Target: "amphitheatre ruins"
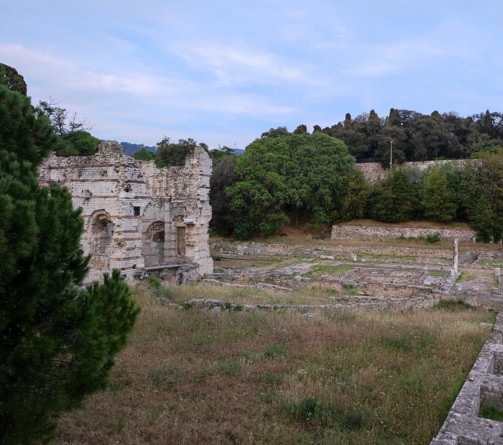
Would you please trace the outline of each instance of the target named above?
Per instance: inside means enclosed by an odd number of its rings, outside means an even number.
[[[60,157],[52,156],[40,167],[39,176],[43,185],[53,182],[66,186],[71,194],[74,207],[81,209],[84,222],[84,232],[81,242],[83,253],[92,255],[88,281],[99,280],[103,273],[119,268],[126,280],[141,279],[148,274],[153,274],[168,282],[182,283],[212,272],[212,261],[208,247],[208,230],[211,213],[209,201],[209,181],[211,173],[211,160],[207,152],[198,146],[186,160],[185,165],[179,167],[157,168],[153,162],[137,161],[124,153],[122,146],[116,142],[102,142],[96,155],[85,157]]]
[[[431,307],[443,299],[458,299],[475,306],[499,311],[503,305],[501,271],[503,264],[503,246],[474,244],[474,232],[465,228],[386,227],[361,224],[344,224],[333,226],[330,239],[312,239],[309,244],[298,244],[285,232],[278,242],[234,242],[223,239],[209,240],[210,205],[208,193],[212,159],[198,146],[181,167],[156,168],[153,161],[137,161],[126,155],[118,142],[104,142],[96,155],[87,157],[49,158],[39,170],[42,183],[57,182],[69,188],[75,207],[80,208],[85,223],[81,249],[87,254],[92,254],[90,280],[94,280],[114,268],[120,269],[126,280],[142,279],[151,274],[171,284],[203,279],[205,283],[216,286],[271,288],[287,294],[298,288],[323,289],[333,294],[324,301],[313,300],[311,304],[296,304],[286,298],[284,305],[310,316],[320,310],[353,307],[372,309],[403,310]],[[485,344],[447,418],[432,445],[503,444],[503,423],[478,416],[481,408],[488,403],[503,411],[503,318],[498,316],[492,335]],[[188,304],[222,310],[228,309],[233,303],[217,300],[193,299]],[[246,304],[243,310],[276,309],[283,304]],[[381,173],[376,166],[366,166],[367,174],[377,178]],[[433,243],[423,242],[429,238],[440,241]]]

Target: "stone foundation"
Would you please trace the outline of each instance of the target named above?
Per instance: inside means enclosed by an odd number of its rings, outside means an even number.
[[[502,342],[503,332],[503,313],[499,313],[493,333],[483,347],[466,381],[456,399],[438,435],[434,438],[430,445],[498,445],[503,444],[503,423],[481,417],[481,409],[490,406],[503,411],[503,346]]]

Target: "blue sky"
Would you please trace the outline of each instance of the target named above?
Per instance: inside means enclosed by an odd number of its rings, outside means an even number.
[[[56,0],[2,0],[2,25],[0,29],[0,61],[17,69],[25,78],[33,103],[51,98],[92,126],[92,134],[99,138],[153,145],[167,135],[173,140],[192,138],[213,148],[224,146],[243,148],[270,128],[286,125],[291,132],[300,124],[325,127],[343,120],[348,111],[353,117],[373,109],[380,115],[387,115],[391,107],[427,113],[455,111],[464,116],[489,110],[503,112],[503,2],[499,0],[466,1],[462,0],[345,0],[245,0],[241,1],[219,0],[90,0],[73,2]]]

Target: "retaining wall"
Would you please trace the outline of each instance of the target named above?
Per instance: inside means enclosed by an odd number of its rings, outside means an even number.
[[[437,229],[417,228],[395,227],[354,226],[350,225],[335,225],[332,227],[331,240],[378,240],[403,237],[407,238],[412,237],[416,238],[430,236],[439,233],[442,239],[450,239],[459,238],[460,241],[469,242],[475,241],[475,231],[468,229]]]

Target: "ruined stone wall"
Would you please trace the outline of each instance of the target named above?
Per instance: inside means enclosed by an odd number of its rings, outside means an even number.
[[[475,240],[475,231],[468,229],[432,229],[420,228],[388,227],[359,226],[345,225],[334,225],[332,228],[331,239],[336,240],[370,240],[385,239],[405,237],[424,237],[438,233],[442,239],[450,239],[459,238],[460,241],[471,242]]]
[[[438,445],[503,444],[503,423],[482,417],[480,408],[487,407],[493,407],[499,410],[503,410],[503,379],[502,372],[503,346],[502,342],[503,332],[503,313],[499,312],[496,323],[492,334],[483,347],[466,381],[458,395],[439,433],[432,441],[430,445]]]
[[[82,251],[86,254],[92,254],[89,280],[101,279],[102,273],[119,268],[127,279],[140,275],[145,268],[185,262],[195,262],[199,275],[212,272],[212,263],[208,246],[208,227],[211,216],[208,194],[211,171],[211,158],[200,146],[188,157],[185,166],[157,169],[153,161],[145,162],[138,161],[124,154],[122,147],[116,142],[103,142],[96,156],[59,158],[52,156],[40,167],[39,176],[42,183],[56,182],[67,187],[71,193],[74,207],[81,208],[84,221],[84,233],[81,240]]]
[[[364,175],[367,181],[371,184],[373,184],[384,179],[386,175],[389,170],[384,168],[378,163],[361,163],[355,165]],[[429,167],[433,165],[441,165],[447,163],[452,163],[456,165],[464,165],[465,160],[438,160],[436,161],[410,162],[406,162],[405,166],[419,169],[421,171],[425,171]]]

